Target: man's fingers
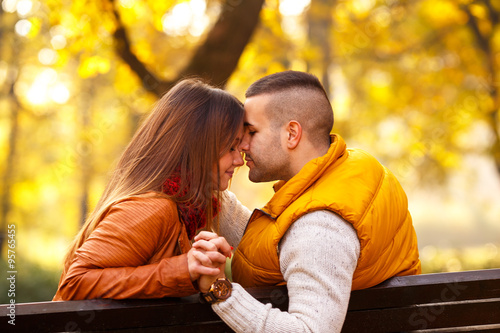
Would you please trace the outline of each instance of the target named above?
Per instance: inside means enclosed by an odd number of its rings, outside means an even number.
[[[232,253],[232,248],[229,244],[224,237],[218,237],[218,238],[210,240],[210,242],[214,244],[217,247],[218,251],[225,255],[227,257],[231,257]]]
[[[200,249],[206,251],[218,251],[218,248],[216,244],[211,241],[207,241],[207,240],[202,239],[197,241],[192,245],[193,248]]]
[[[215,266],[223,264],[226,262],[226,258],[224,255],[217,251],[207,251],[203,252],[198,250],[194,251],[193,250],[193,255],[202,265],[207,266]]]
[[[215,276],[219,275],[221,271],[220,268],[216,267],[208,267],[201,265],[195,265],[197,266],[193,267],[193,273],[197,274],[198,276],[207,275],[211,276]]]
[[[220,265],[226,263],[226,256],[225,256],[219,252],[209,251],[210,252],[205,252],[205,255],[209,258],[213,265]]]
[[[217,237],[219,238],[212,239],[208,241],[202,239],[197,241],[193,243],[192,247],[206,251],[218,251],[220,252],[227,257],[231,257],[232,253],[232,247],[227,242],[224,237]]]
[[[194,238],[195,241],[201,240],[202,239],[208,241],[215,238],[216,238],[220,237],[215,233],[207,231],[201,231],[201,232],[197,234]]]
[[[227,257],[231,257],[232,253],[232,248],[224,237],[219,237],[216,233],[206,231],[202,231],[194,238],[195,242],[192,247],[198,247],[203,249],[207,251],[213,251],[215,250],[211,245],[205,242],[209,242],[216,246],[217,250],[223,254]]]
[[[212,267],[217,265],[213,263],[211,258],[204,253],[203,253],[200,251],[193,251],[192,254],[195,259],[203,266]]]

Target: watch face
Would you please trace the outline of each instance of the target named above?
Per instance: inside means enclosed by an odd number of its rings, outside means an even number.
[[[222,279],[216,281],[213,286],[213,293],[216,298],[220,299],[224,299],[228,298],[231,294],[231,284],[228,280]]]

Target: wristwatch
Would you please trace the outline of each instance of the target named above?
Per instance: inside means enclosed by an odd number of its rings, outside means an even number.
[[[208,292],[201,294],[201,298],[205,301],[212,304],[215,303],[226,300],[227,298],[231,296],[232,286],[231,282],[225,278],[218,278],[211,286]]]

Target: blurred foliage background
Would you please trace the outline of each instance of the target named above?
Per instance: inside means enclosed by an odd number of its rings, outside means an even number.
[[[186,1],[119,0],[2,0],[0,12],[0,223],[2,260],[0,270],[7,272],[7,226],[14,224],[16,229],[17,302],[50,300],[55,292],[66,247],[101,194],[109,172],[143,116],[150,111],[156,99],[177,80],[187,75],[201,75],[224,87],[243,101],[245,89],[255,80],[267,74],[288,69],[308,71],[319,77],[330,94],[335,114],[335,131],[344,137],[349,146],[366,149],[395,173],[406,190],[419,241],[424,273],[500,267],[500,126],[499,122],[500,2],[491,0],[195,0]],[[272,195],[270,184],[251,184],[243,166],[233,180],[232,189],[249,208],[262,206]],[[8,302],[6,278],[0,280],[0,303]]]

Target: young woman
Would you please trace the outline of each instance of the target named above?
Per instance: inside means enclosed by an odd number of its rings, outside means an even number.
[[[54,300],[70,300],[100,298],[142,298],[181,297],[198,292],[197,281],[201,274],[218,275],[220,271],[215,264],[224,262],[230,251],[222,253],[192,251],[190,242],[198,230],[218,230],[216,213],[220,210],[221,192],[227,188],[235,168],[244,164],[237,147],[242,135],[244,111],[241,103],[230,94],[194,79],[188,79],[180,82],[161,98],[155,108],[136,133],[122,155],[100,200],[72,244],[65,260],[65,265]]]

